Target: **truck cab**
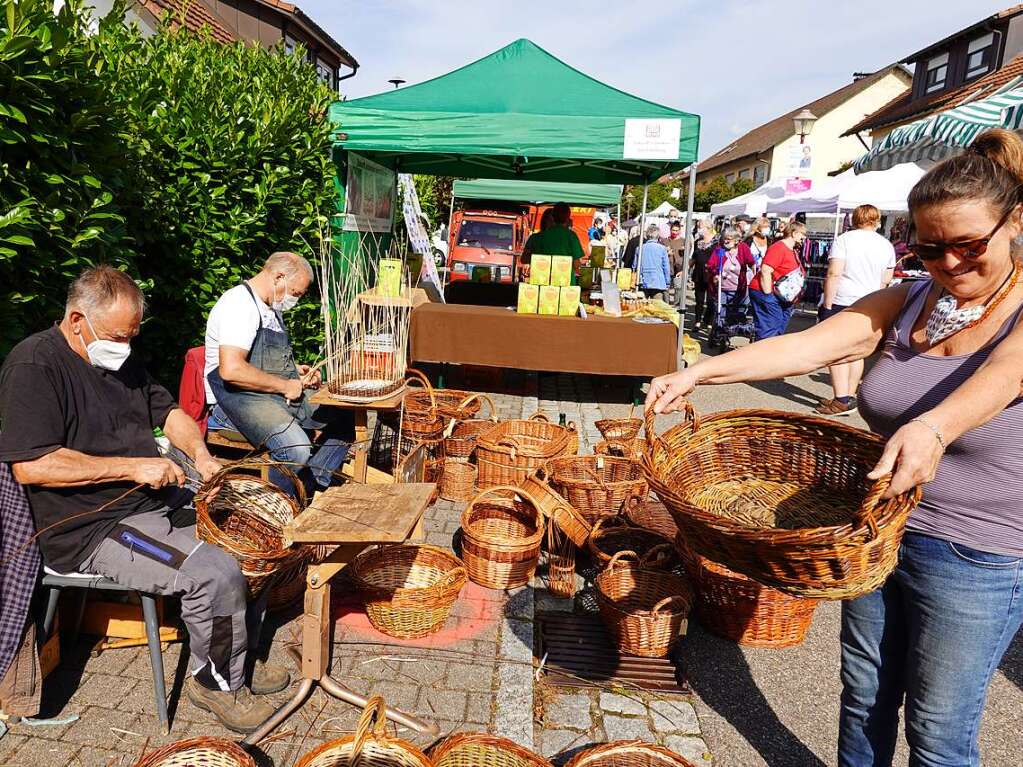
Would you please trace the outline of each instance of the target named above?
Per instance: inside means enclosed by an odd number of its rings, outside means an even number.
[[[515,280],[516,266],[529,233],[529,217],[527,212],[521,209],[503,210],[467,208],[453,211],[449,236],[448,258],[449,280],[454,281],[473,279],[474,270],[481,268],[488,270],[490,276],[483,278],[493,282],[510,283]]]

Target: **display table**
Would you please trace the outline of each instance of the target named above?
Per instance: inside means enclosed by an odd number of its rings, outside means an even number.
[[[309,397],[309,401],[312,405],[334,407],[352,411],[354,419],[355,443],[361,447],[355,454],[353,470],[353,478],[359,482],[375,481],[369,477],[370,471],[368,467],[365,446],[369,439],[368,424],[368,411],[392,411],[401,407],[405,393],[404,389],[379,400],[362,403],[354,403],[332,397],[326,386],[323,386]]]
[[[633,319],[592,316],[586,318],[523,314],[505,308],[431,303],[415,307],[410,331],[412,359],[421,362],[465,364],[543,371],[643,377],[652,377],[676,371],[678,330],[672,323],[646,324]]]

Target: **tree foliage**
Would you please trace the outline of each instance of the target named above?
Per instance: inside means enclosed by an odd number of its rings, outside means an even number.
[[[694,210],[705,212],[710,210],[711,205],[728,200],[753,190],[754,186],[750,179],[738,179],[730,185],[723,176],[716,176],[708,184],[697,191],[694,196]]]

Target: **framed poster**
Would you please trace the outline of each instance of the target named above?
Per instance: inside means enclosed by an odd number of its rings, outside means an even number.
[[[353,152],[348,154],[348,171],[344,225],[344,230],[349,231],[384,233],[392,230],[395,199],[395,173],[385,167],[371,161]]]

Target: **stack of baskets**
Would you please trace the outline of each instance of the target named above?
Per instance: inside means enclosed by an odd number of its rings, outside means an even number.
[[[476,445],[479,435],[497,423],[495,407],[491,399],[483,394],[471,394],[461,401],[457,409],[459,415],[470,414],[472,404],[477,407],[470,417],[450,419],[445,431],[444,449],[445,455],[439,486],[441,498],[453,501],[467,501],[474,495],[477,477],[477,468],[475,464]],[[480,417],[479,404],[487,404],[490,414],[488,418]]]
[[[608,565],[615,554],[621,551],[631,551],[644,558],[652,555],[649,561],[662,569],[671,569],[676,563],[675,549],[673,541],[655,532],[629,525],[623,517],[601,518],[593,527],[588,540],[588,547],[594,562],[601,569]]]
[[[593,525],[601,518],[618,515],[632,498],[645,498],[648,492],[648,486],[640,464],[630,459],[599,455],[565,457],[549,461],[546,467],[546,473],[555,489]]]
[[[440,474],[444,458],[444,437],[445,418],[440,406],[437,394],[427,378],[420,371],[409,369],[408,384],[417,383],[423,388],[408,391],[403,400],[399,428],[399,437],[395,439],[392,451],[392,465],[397,468],[406,456],[415,450],[420,444],[424,444],[427,450],[426,469],[426,481],[436,481]]]
[[[564,454],[570,447],[571,432],[565,427],[550,423],[544,418],[534,417],[530,419],[500,422],[482,433],[477,440],[476,453],[479,488],[485,489],[499,485],[518,485],[531,473],[540,468],[550,460]]]
[[[462,539],[462,557],[470,580],[487,588],[496,589],[511,589],[528,583],[536,569],[544,530],[544,522],[537,502],[523,489],[513,486],[498,486],[481,491],[468,505],[461,517]]]

